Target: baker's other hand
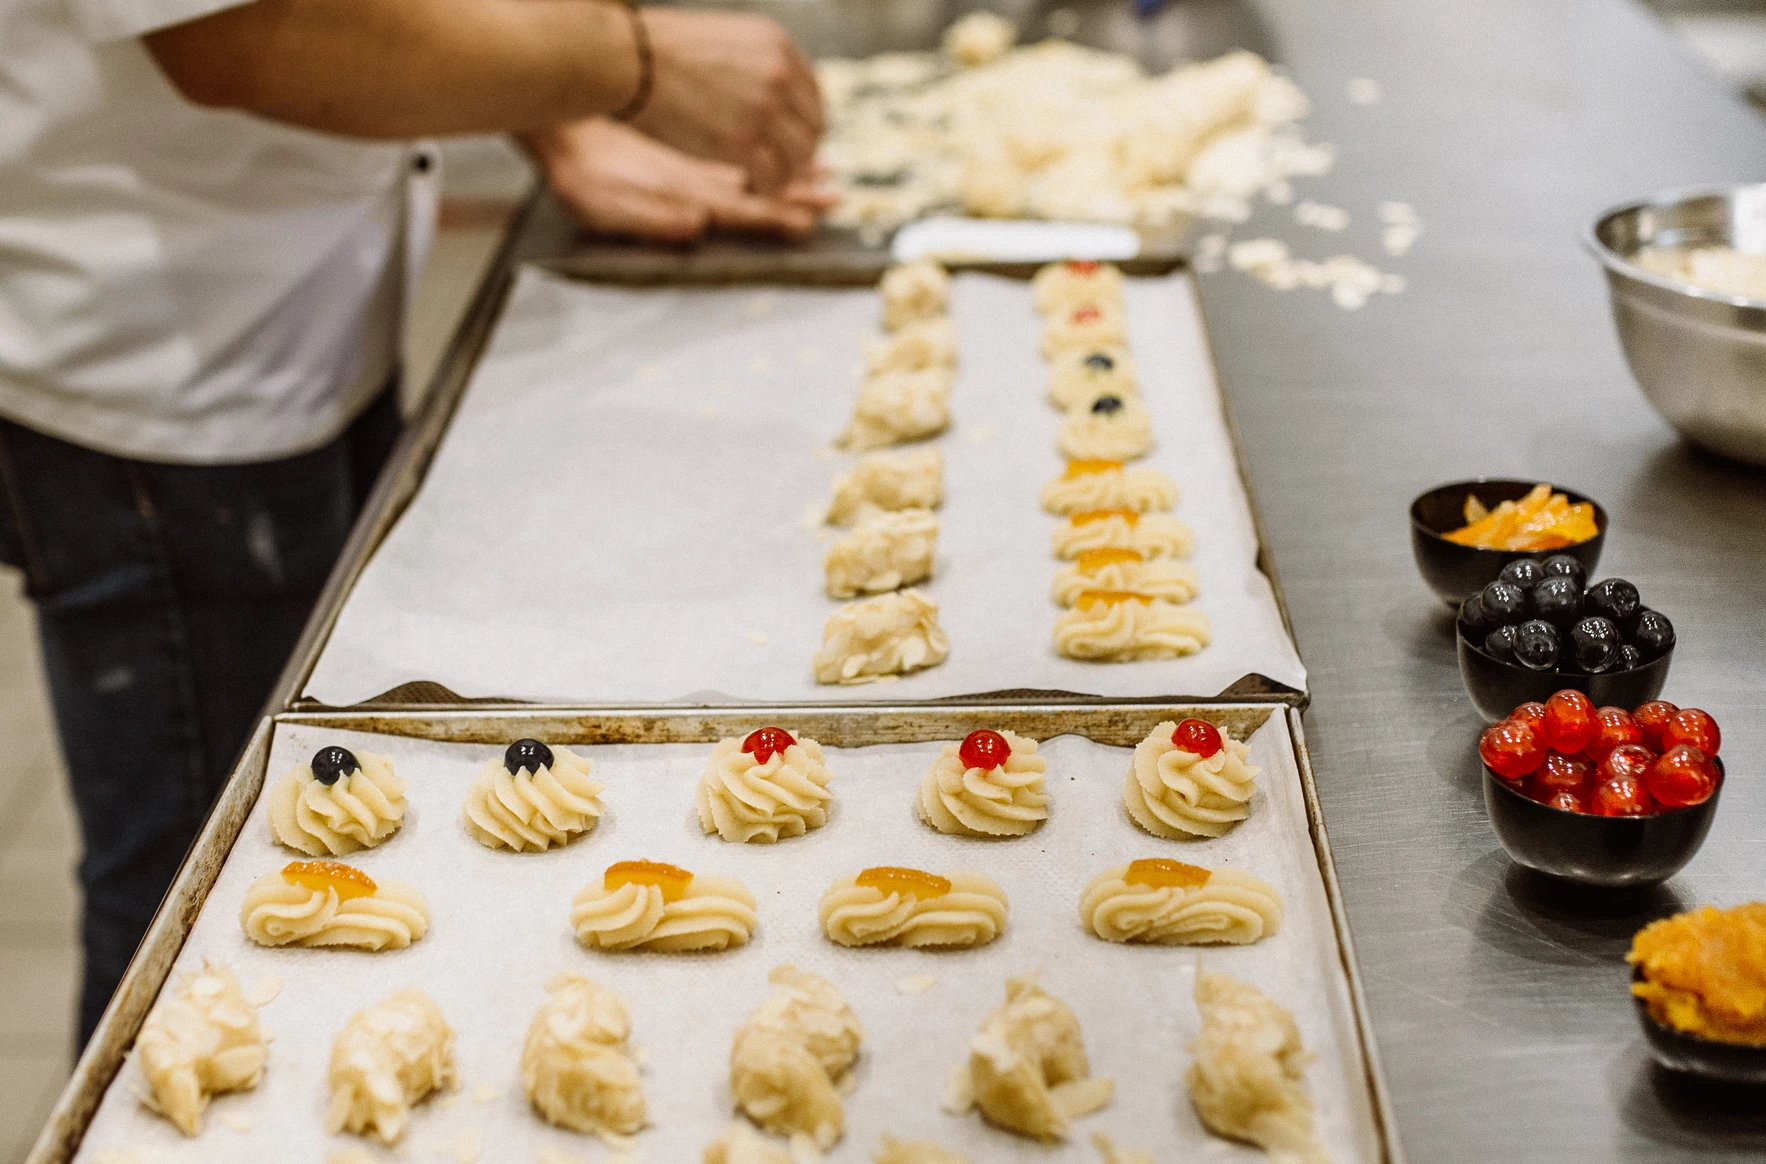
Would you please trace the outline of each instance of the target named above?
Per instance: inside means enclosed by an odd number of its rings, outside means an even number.
[[[811,175],[797,179],[770,195],[749,191],[745,171],[735,166],[693,157],[652,139],[634,128],[602,117],[566,124],[520,139],[538,163],[552,191],[580,222],[595,232],[669,242],[693,241],[713,228],[800,238],[814,228],[818,214],[832,203],[833,197],[818,190]]]
[[[648,7],[639,13],[648,33],[653,64],[652,89],[632,123],[652,136],[688,153],[742,167],[753,191],[777,192],[808,174],[825,124],[813,67],[783,28],[771,19],[745,14]]]

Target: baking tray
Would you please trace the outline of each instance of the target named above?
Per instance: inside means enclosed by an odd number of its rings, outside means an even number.
[[[1342,911],[1328,841],[1319,812],[1298,715],[1293,708],[1263,704],[1191,706],[1122,704],[1015,708],[939,705],[879,709],[777,708],[723,708],[690,710],[488,707],[426,712],[372,710],[281,714],[262,723],[202,835],[187,860],[143,946],[28,1159],[29,1164],[53,1164],[73,1160],[106,1091],[117,1081],[128,1048],[180,953],[232,849],[246,827],[262,828],[261,815],[254,811],[267,774],[275,733],[320,729],[370,732],[457,744],[500,744],[520,734],[579,744],[703,744],[777,721],[836,747],[913,744],[952,739],[980,726],[1003,727],[1049,741],[1052,755],[1060,736],[1081,736],[1095,744],[1130,748],[1159,720],[1196,714],[1247,737],[1274,717],[1275,736],[1264,735],[1265,782],[1282,770],[1299,788],[1283,787],[1284,802],[1303,815],[1304,837],[1295,838],[1299,850],[1315,861],[1322,907],[1313,914],[1324,948],[1326,977],[1341,976],[1331,1021],[1346,1033],[1338,1046],[1344,1070],[1342,1092],[1355,1115],[1320,1111],[1323,1118],[1353,1119],[1366,1149],[1349,1158],[1395,1162],[1402,1159],[1359,984],[1351,940]],[[1160,1151],[1167,1146],[1131,1136],[1130,1110],[1118,1107],[1114,1122],[1100,1118],[1094,1126],[1109,1128],[1121,1139]],[[220,1159],[233,1132],[213,1121],[198,1144],[208,1147],[204,1158]],[[611,845],[596,853],[594,836],[556,855],[576,854],[576,864],[597,869]],[[427,804],[409,827],[428,830],[455,827],[450,814]],[[316,1094],[322,1070],[309,1047],[300,1077]],[[1179,1044],[1158,1051],[1165,1070],[1175,1078],[1184,1059]],[[499,1059],[509,1059],[497,1083],[517,1101],[520,1093],[510,1078],[514,1052],[504,1048]],[[381,978],[380,963],[318,952],[295,952],[294,957],[342,958],[350,967],[371,967]],[[747,976],[755,978],[738,1009],[754,1005],[765,966],[756,965]],[[1016,1142],[988,1140],[1007,1147],[977,1153],[977,1164],[1015,1153]],[[1062,992],[1084,1013],[1097,996],[1069,986]],[[850,1137],[841,1148],[842,1157],[857,1158],[875,1145]],[[743,847],[742,858],[788,860],[785,853]],[[1193,965],[1196,952],[1166,951],[1173,967]],[[220,926],[231,922],[232,901],[216,905],[227,917],[212,919]],[[1087,859],[1102,867],[1120,855],[1098,853]],[[1329,1093],[1315,1067],[1311,1085],[1315,1093]],[[719,1032],[717,1058],[721,1063],[728,1035]],[[959,1056],[963,1038],[952,1034],[952,1055]],[[1181,1103],[1180,1089],[1174,1082],[1167,1101]],[[1137,850],[1162,845],[1142,835]],[[1201,954],[1218,964],[1233,953]],[[853,843],[829,836],[843,854]],[[1026,949],[1015,956],[1033,963],[1037,955]],[[524,1027],[506,1032],[513,1047]],[[1107,1048],[1097,1048],[1093,1056],[1107,1061]],[[118,1101],[132,1105],[134,1098],[118,1093]],[[992,994],[999,988],[989,977],[986,985]],[[986,859],[976,856],[971,860],[986,869]],[[438,927],[450,920],[438,911]],[[839,815],[823,833],[838,828]],[[1290,917],[1300,907],[1290,898]],[[1059,799],[1060,787],[1052,778],[1051,787]],[[213,942],[191,954],[212,951]],[[1186,997],[1177,1007],[1190,1013]],[[973,1020],[965,1008],[962,1026]],[[533,858],[509,857],[513,861],[533,862]],[[769,919],[763,907],[763,935]],[[611,775],[611,764],[597,774]],[[1124,1076],[1118,1056],[1117,1076]]]

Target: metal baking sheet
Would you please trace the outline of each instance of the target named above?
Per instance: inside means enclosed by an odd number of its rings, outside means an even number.
[[[528,1112],[518,1082],[519,1045],[544,980],[559,969],[580,969],[625,995],[650,1058],[645,1084],[656,1126],[639,1137],[640,1159],[689,1160],[729,1116],[724,1077],[730,1032],[763,995],[766,969],[790,960],[834,979],[865,1021],[868,1035],[837,1161],[868,1159],[881,1131],[935,1138],[981,1162],[1020,1158],[1024,1142],[937,1109],[943,1069],[962,1056],[967,1032],[999,998],[1004,975],[1041,965],[1046,985],[1079,1013],[1096,1072],[1117,1079],[1117,1099],[1049,1159],[1092,1160],[1091,1129],[1162,1155],[1177,1146],[1253,1161],[1261,1155],[1207,1138],[1185,1100],[1181,1079],[1197,1018],[1187,995],[1197,961],[1257,983],[1294,1010],[1316,1061],[1307,1079],[1336,1162],[1398,1159],[1295,714],[1269,705],[1190,707],[1091,705],[1026,709],[967,707],[713,709],[672,713],[570,709],[285,714],[259,735],[119,997],[30,1159],[32,1164],[91,1159],[106,1148],[169,1149],[181,1160],[313,1160],[351,1141],[322,1135],[323,1071],[331,1037],[354,1010],[408,983],[429,991],[458,1030],[464,1088],[421,1109],[399,1155],[447,1153],[479,1141],[487,1159],[529,1160],[544,1145],[595,1158],[588,1141],[548,1127]],[[372,873],[416,881],[429,896],[435,921],[427,938],[398,954],[259,950],[241,935],[237,902],[249,880],[289,858],[270,844],[257,798],[265,780],[329,741],[390,753],[412,785],[412,810],[398,838],[354,860]],[[247,983],[273,975],[285,984],[263,1018],[276,1035],[269,1072],[257,1091],[217,1100],[203,1136],[189,1142],[139,1108],[124,1052],[170,969],[210,955],[231,963]],[[1284,892],[1283,931],[1253,947],[1203,951],[1112,947],[1083,935],[1072,916],[1080,885],[1101,867],[1142,854],[1252,867]],[[738,874],[761,897],[761,928],[748,948],[712,957],[608,956],[581,950],[564,920],[570,896],[611,861],[639,855]],[[977,868],[1000,879],[1014,902],[1006,933],[991,946],[961,954],[841,950],[819,937],[813,904],[832,874],[888,860],[935,868]],[[837,801],[827,827],[779,846],[733,846],[697,833],[689,794],[710,740],[779,721],[829,744]],[[1126,751],[1159,719],[1202,714],[1248,738],[1262,773],[1250,820],[1223,839],[1182,845],[1139,833],[1119,808]],[[483,851],[458,826],[459,799],[471,774],[509,738],[529,734],[582,747],[609,786],[601,827],[574,846],[537,857]],[[912,793],[938,743],[987,724],[1044,738],[1055,804],[1050,823],[1027,840],[991,844],[939,837],[912,818]],[[926,995],[901,994],[897,981],[927,972],[938,980]]]
[[[1184,489],[1177,513],[1198,531],[1199,606],[1212,618],[1215,644],[1189,659],[1110,666],[1065,660],[1053,653],[1050,534],[1056,522],[1040,511],[1040,489],[1063,465],[1054,445],[1060,416],[1043,401],[1047,373],[1039,352],[1040,322],[1023,281],[966,272],[956,277],[952,309],[962,351],[950,432],[940,439],[948,467],[939,572],[929,585],[953,644],[948,662],[886,686],[817,686],[809,666],[834,603],[821,593],[826,536],[809,517],[850,459],[828,448],[849,415],[862,339],[875,329],[876,291],[774,287],[637,289],[586,284],[525,270],[420,491],[349,592],[303,694],[326,705],[354,704],[413,680],[432,680],[463,694],[560,703],[866,702],[959,698],[1026,690],[1108,698],[1204,698],[1304,692],[1305,675],[1260,556],[1260,544],[1190,286],[1183,274],[1129,281],[1130,339],[1161,443],[1149,459]]]

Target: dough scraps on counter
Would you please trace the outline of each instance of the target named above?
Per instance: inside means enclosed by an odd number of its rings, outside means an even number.
[[[988,1014],[970,1041],[969,1060],[953,1069],[944,1108],[957,1115],[977,1106],[991,1123],[1008,1130],[1047,1141],[1065,1138],[1073,1119],[1095,1112],[1110,1102],[1113,1080],[1091,1076],[1078,1020],[1071,1009],[1039,988],[1035,971],[1006,980],[1006,1001]]]
[[[646,1124],[646,1108],[638,1064],[629,1045],[631,1025],[625,1002],[616,994],[579,973],[563,971],[546,982],[547,997],[536,1012],[525,1041],[520,1062],[522,1083],[533,1108],[550,1123],[573,1131],[598,1135],[616,1149]]]
[[[636,860],[616,862],[574,896],[570,919],[579,941],[587,947],[613,951],[643,950],[672,953],[722,950],[745,945],[757,924],[756,899],[737,878],[714,874],[695,874],[670,864]]]
[[[595,828],[603,808],[600,797],[606,785],[590,776],[592,762],[561,746],[551,747],[537,740],[521,738],[508,746],[503,757],[488,761],[468,787],[462,818],[467,832],[483,846],[533,853],[570,843]]]
[[[795,737],[780,727],[762,728],[744,738],[730,737],[720,741],[709,756],[695,791],[697,816],[704,834],[717,834],[725,841],[772,843],[823,826],[832,797],[831,778],[820,744],[807,737]]]
[[[924,776],[917,797],[920,818],[943,834],[982,838],[1002,838],[1026,835],[1048,818],[1050,797],[1045,791],[1046,759],[1037,754],[1037,741],[1008,732],[982,731],[972,733],[961,743],[946,743]],[[977,737],[996,737],[991,749],[971,744]],[[1001,743],[1006,747],[1005,756],[999,755]]]
[[[250,939],[262,946],[351,947],[372,951],[403,949],[424,936],[431,920],[426,899],[413,885],[394,881],[378,883],[356,867],[333,861],[295,861],[279,872],[262,875],[249,886],[239,913],[242,926]]]
[[[938,605],[918,589],[912,588],[846,604],[826,618],[823,644],[813,659],[813,670],[818,683],[848,685],[875,681],[885,676],[905,674],[942,663],[950,651],[948,637],[938,623]]]
[[[142,1026],[135,1045],[135,1058],[151,1090],[141,1098],[144,1105],[164,1116],[188,1137],[200,1133],[203,1114],[214,1094],[254,1089],[261,1077],[268,1058],[267,1038],[260,1026],[255,1008],[246,998],[231,968],[205,958],[201,970],[181,972],[175,985],[157,1001]]]
[[[1194,1107],[1203,1123],[1217,1135],[1258,1145],[1283,1164],[1328,1164],[1328,1155],[1314,1133],[1313,1105],[1300,1084],[1311,1055],[1304,1050],[1296,1023],[1288,1011],[1252,987],[1221,973],[1198,971],[1194,995],[1203,1020],[1202,1032],[1190,1045],[1192,1064],[1185,1075]]]
[[[884,946],[968,948],[990,943],[1005,926],[1009,905],[1003,889],[990,878],[975,872],[951,872],[943,875],[896,867],[874,867],[836,881],[821,897],[818,916],[827,938],[846,947]]]
[[[1211,626],[1206,614],[1191,607],[1131,592],[1086,590],[1077,595],[1074,606],[1056,618],[1053,635],[1055,650],[1064,656],[1084,661],[1123,662],[1178,658],[1199,652],[1211,642]]]
[[[1080,921],[1096,936],[1110,942],[1174,945],[1251,944],[1277,932],[1284,912],[1280,896],[1271,885],[1248,871],[1226,867],[1211,870],[1165,858],[1146,858],[1119,865],[1100,873],[1086,886],[1080,905]]]
[[[1259,769],[1250,763],[1248,746],[1200,720],[1184,720],[1182,725],[1167,720],[1158,725],[1136,746],[1124,790],[1124,805],[1135,822],[1148,832],[1168,840],[1221,836],[1248,817]],[[1175,738],[1183,732],[1183,746]]]
[[[383,843],[400,829],[407,811],[406,782],[394,774],[390,758],[369,752],[353,753],[337,745],[321,749],[310,762],[293,767],[268,791],[267,814],[274,841],[311,857],[342,856]]]
[[[828,596],[843,599],[863,594],[882,593],[928,580],[932,576],[939,525],[938,517],[928,509],[906,509],[893,511],[876,511],[864,518],[831,545],[823,561]]]
[[[835,987],[821,977],[782,963],[769,973],[770,995],[735,1032],[731,1055],[730,1088],[739,1109],[766,1132],[794,1138],[805,1137],[819,1150],[828,1151],[844,1132],[844,1110],[840,1095],[863,1038],[863,1027]]]
[[[410,986],[355,1014],[334,1040],[328,1074],[330,1098],[326,1121],[327,1131],[375,1136],[388,1146],[398,1142],[406,1129],[412,1107],[436,1090],[456,1086],[458,1074],[454,1054],[454,1033],[434,1003],[420,990]]]

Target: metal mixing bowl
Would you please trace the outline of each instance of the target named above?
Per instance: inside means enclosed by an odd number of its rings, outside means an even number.
[[[1645,271],[1628,260],[1643,246],[1688,247],[1725,244],[1745,253],[1766,253],[1766,184],[1666,194],[1613,209],[1597,218],[1584,241],[1606,272],[1614,317],[1626,359],[1647,398],[1686,439],[1720,454],[1766,466],[1766,300],[1706,290]]]

